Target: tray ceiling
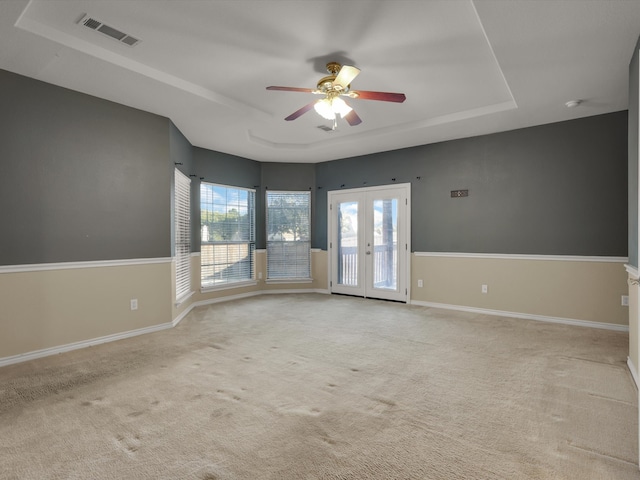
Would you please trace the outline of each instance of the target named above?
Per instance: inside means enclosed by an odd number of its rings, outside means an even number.
[[[242,0],[193,1],[17,0],[0,3],[0,68],[167,117],[197,146],[261,161],[317,162],[566,120],[627,109],[628,94],[628,64],[640,31],[640,2],[622,0],[585,2],[579,1],[475,0],[414,1]],[[407,100],[401,104],[363,100],[347,100],[364,122],[353,127],[340,120],[336,131],[324,129],[331,124],[312,111],[289,123],[283,118],[316,98],[312,94],[264,90],[269,84],[311,88],[326,74],[325,63],[333,60],[362,69],[351,88],[406,93]],[[83,25],[79,20],[86,15],[140,41],[132,46]],[[576,99],[583,101],[577,108],[565,108],[565,102]]]

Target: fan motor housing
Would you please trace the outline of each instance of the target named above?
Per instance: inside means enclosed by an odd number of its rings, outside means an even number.
[[[326,93],[326,92],[334,89],[333,81],[334,82],[336,78],[335,74],[328,76],[324,77],[318,81],[317,86],[318,90],[319,90]]]
[[[341,64],[337,62],[329,62],[326,66],[327,70],[330,75],[322,78],[318,81],[317,85],[317,89],[322,92],[326,94],[333,93],[337,95],[348,92],[350,85],[343,88],[342,85],[334,84],[338,74],[342,68]]]

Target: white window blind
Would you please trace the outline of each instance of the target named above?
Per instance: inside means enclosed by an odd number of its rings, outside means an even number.
[[[190,229],[190,179],[175,168],[174,194],[175,266],[176,300],[191,292],[190,291],[190,257],[191,247],[190,238],[191,234]]]
[[[201,213],[201,284],[203,288],[253,280],[255,244],[255,190],[214,184],[202,182],[200,191]]]
[[[310,263],[310,212],[310,192],[289,192],[267,191],[267,278],[272,279],[307,279],[311,278]]]

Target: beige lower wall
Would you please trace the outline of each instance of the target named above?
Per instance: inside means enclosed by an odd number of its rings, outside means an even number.
[[[326,252],[313,250],[312,255],[312,281],[300,283],[266,283],[266,251],[257,251],[255,260],[256,273],[263,272],[262,279],[256,280],[255,285],[206,291],[200,291],[200,256],[191,256],[191,280],[193,294],[177,305],[175,295],[175,263],[168,260],[155,263],[139,263],[120,265],[116,262],[106,266],[86,266],[79,264],[62,264],[54,268],[45,265],[41,270],[4,273],[0,271],[0,361],[20,356],[30,356],[42,351],[61,349],[76,343],[87,343],[101,338],[169,324],[181,318],[196,304],[216,301],[227,298],[280,290],[323,291],[327,289],[327,261]],[[130,308],[131,299],[138,299],[138,309],[133,312]]]
[[[640,313],[638,309],[639,291],[638,278],[629,274],[629,316],[628,320],[629,324],[629,358],[634,374],[638,374],[639,358],[638,344],[639,326],[638,317]]]
[[[171,322],[170,295],[171,283],[170,279],[171,263],[167,261],[162,263],[47,270],[13,273],[0,273],[0,359],[89,340]],[[130,311],[130,299],[138,299],[138,310]]]
[[[618,261],[592,261],[457,257],[435,256],[422,256],[413,254],[412,259],[412,301],[436,303],[533,315],[621,325],[629,325],[629,308],[621,305],[621,295],[628,295],[627,275],[623,263]],[[488,292],[484,295],[480,289],[483,284],[488,286]],[[423,288],[417,287],[419,279],[423,280]]]
[[[193,294],[177,306],[175,300],[174,264],[170,261],[148,264],[64,269],[0,274],[0,359],[16,356],[169,323],[180,319],[194,306],[236,297],[281,291],[328,291],[328,251],[312,250],[312,281],[300,283],[267,283],[266,278],[266,251],[256,251],[256,275],[262,271],[262,279],[257,279],[255,285],[200,292],[200,257],[196,253],[191,257]],[[630,335],[629,357],[634,366],[638,366],[638,285],[629,286],[623,264],[619,262],[600,262],[479,258],[433,257],[413,254],[411,262],[411,302],[440,304],[629,326]],[[629,307],[620,306],[622,294],[629,294]],[[139,309],[130,311],[131,298],[138,298]],[[488,284],[488,294],[481,294],[481,284]],[[418,287],[418,279],[423,280],[424,287]]]

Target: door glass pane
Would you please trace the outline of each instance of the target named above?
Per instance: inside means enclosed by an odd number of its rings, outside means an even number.
[[[338,203],[338,270],[337,281],[339,285],[354,286],[358,285],[358,201]]]
[[[373,274],[373,288],[397,290],[397,272],[398,266],[397,261],[398,257],[397,253],[397,219],[398,203],[397,199],[384,199],[382,200],[374,200],[373,204],[374,212],[373,238],[374,243]]]

